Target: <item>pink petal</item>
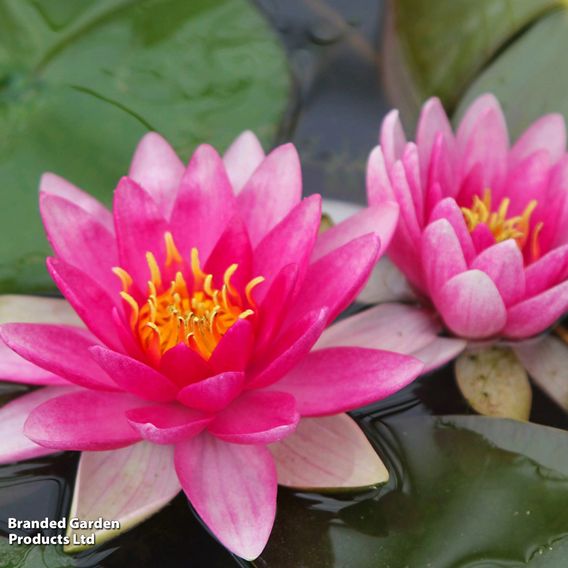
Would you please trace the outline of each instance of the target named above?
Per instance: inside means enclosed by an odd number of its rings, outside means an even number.
[[[207,412],[217,412],[223,409],[227,406],[242,392],[245,381],[245,374],[241,372],[226,372],[206,378],[202,380],[186,386],[178,394],[177,398],[180,402],[189,407]]]
[[[322,198],[322,208],[323,214],[327,214],[335,224],[341,223],[353,215],[364,209],[364,206],[350,201],[332,199],[330,198]]]
[[[283,267],[295,262],[299,268],[299,281],[301,282],[307,269],[308,264],[317,236],[321,219],[321,197],[316,194],[300,202],[294,209],[263,238],[254,252],[254,274],[262,275],[265,279],[263,287],[256,296],[260,302],[270,286]]]
[[[89,348],[98,342],[87,330],[61,325],[37,324],[3,324],[0,328],[0,336],[8,346],[21,356],[36,365],[81,386],[89,388],[104,390],[117,390],[115,384],[100,368],[92,359],[89,352]]]
[[[208,428],[209,433],[227,442],[241,444],[266,444],[278,441],[292,433],[295,429],[300,417],[296,409],[296,400],[289,394],[280,392],[250,391],[240,397],[218,415]]]
[[[328,322],[333,321],[338,314],[349,305],[361,290],[368,278],[379,254],[380,246],[378,239],[374,233],[357,238],[337,249],[310,265],[293,310],[288,316],[287,320],[291,321],[300,313],[306,313],[324,308],[328,308]]]
[[[429,222],[432,223],[440,219],[445,219],[452,227],[456,236],[458,239],[465,259],[468,264],[472,261],[476,254],[472,241],[470,233],[466,225],[463,214],[456,202],[454,198],[446,198],[437,203],[432,211]]]
[[[131,426],[139,433],[142,438],[157,444],[175,444],[195,436],[205,429],[212,419],[208,414],[188,408],[176,403],[130,409],[126,411],[126,416]]]
[[[206,361],[197,353],[182,343],[181,343],[164,353],[160,361],[160,372],[168,377],[174,383],[180,387],[182,387],[199,380],[203,379],[210,374],[210,369]]]
[[[542,257],[528,266],[525,271],[526,283],[526,296],[530,297],[540,293],[564,280],[568,277],[568,245],[564,245],[552,250]]]
[[[424,363],[423,374],[441,367],[458,356],[467,346],[467,341],[460,339],[441,337],[436,337],[431,343],[413,352],[412,355]]]
[[[427,219],[438,202],[444,197],[450,197],[455,198],[459,191],[460,187],[458,181],[458,176],[459,162],[456,155],[456,148],[454,143],[448,143],[441,132],[435,138],[428,169],[426,174],[425,199],[425,219]]]
[[[463,147],[467,141],[479,126],[479,122],[490,112],[501,116],[502,120],[499,120],[500,123],[504,124],[506,129],[506,124],[499,101],[492,93],[485,93],[474,100],[470,105],[460,122],[457,132],[457,139]]]
[[[468,338],[475,339],[490,337],[500,332],[505,324],[507,316],[505,306],[497,288],[488,275],[479,270],[469,270],[449,279],[441,289],[437,297],[437,306],[447,326],[457,335]]]
[[[218,343],[209,360],[209,364],[215,373],[219,373],[227,371],[243,371],[246,367],[253,351],[254,343],[254,328],[251,322],[246,319],[239,319],[236,323],[232,325]]]
[[[263,149],[258,139],[252,131],[243,131],[232,143],[223,156],[224,163],[235,194],[240,192],[265,157]]]
[[[24,426],[24,433],[35,442],[48,448],[82,451],[87,450],[103,450],[119,448],[129,445],[139,440],[140,436],[130,425],[125,416],[126,411],[140,406],[141,400],[130,395],[119,393],[105,393],[83,390],[51,399],[37,407],[31,412]]]
[[[345,414],[340,414],[335,416],[301,419],[295,432],[270,448],[276,464],[279,485],[310,491],[339,490],[370,487],[388,481],[388,472],[364,434],[355,421]]]
[[[296,150],[292,144],[287,144],[274,149],[257,168],[238,196],[238,209],[248,228],[253,247],[298,204],[301,198],[302,188],[300,160]]]
[[[117,250],[114,234],[93,215],[72,202],[55,195],[40,194],[40,209],[47,236],[53,250],[58,257],[81,270],[106,289],[119,291],[118,280],[111,271],[112,267],[117,265]]]
[[[513,167],[535,152],[542,150],[546,150],[549,155],[551,163],[555,163],[561,159],[566,150],[566,130],[563,116],[559,114],[548,114],[540,118],[530,126],[513,146],[509,155],[510,167]]]
[[[0,408],[0,463],[9,463],[15,461],[25,460],[53,453],[59,450],[49,449],[38,445],[29,439],[24,433],[24,424],[31,411],[41,404],[53,398],[73,391],[73,388],[59,387],[45,387],[25,394],[6,404]]]
[[[493,246],[496,242],[494,235],[485,223],[479,223],[471,233],[472,242],[477,253],[480,253],[487,248]]]
[[[80,459],[69,518],[77,518],[83,520],[111,519],[120,522],[121,531],[100,529],[94,531],[97,544],[102,544],[144,521],[160,510],[172,500],[181,489],[174,467],[173,448],[140,442],[129,447],[111,451],[83,452]],[[69,528],[67,534],[73,542],[73,535],[93,534],[93,529],[75,529]],[[83,547],[71,544],[63,548],[67,552],[79,552]]]
[[[366,175],[366,184],[368,201],[370,205],[378,205],[385,201],[396,201],[394,192],[386,166],[383,151],[381,147],[377,146],[371,152],[368,159]]]
[[[131,163],[128,176],[145,189],[152,197],[161,213],[166,219],[170,217],[177,193],[178,187],[184,172],[184,165],[168,142],[156,132],[149,132],[142,138],[137,147]]]
[[[103,370],[123,389],[145,400],[163,402],[175,400],[179,388],[162,374],[148,366],[130,357],[101,346],[93,346],[89,350],[94,359]]]
[[[371,206],[362,210],[318,236],[310,261],[315,262],[325,255],[359,237],[373,232],[379,237],[382,247],[386,250],[391,240],[398,220],[399,208],[396,202],[384,202],[379,205]]]
[[[425,212],[424,207],[425,203],[423,186],[421,178],[418,150],[415,143],[409,142],[406,146],[403,155],[402,162],[406,178],[412,199],[415,215],[419,226],[422,227],[425,221]]]
[[[422,234],[422,261],[424,274],[430,291],[435,301],[439,292],[446,282],[455,276],[465,271],[467,267],[461,245],[451,224],[446,219],[440,219],[428,225]]]
[[[197,247],[201,258],[206,259],[222,234],[228,223],[235,213],[235,200],[229,179],[222,161],[215,149],[208,145],[204,144],[197,148],[193,155],[181,182],[180,188],[173,212],[171,222],[175,239],[182,256],[187,257],[192,247]],[[188,222],[191,222],[191,230],[188,230]]]
[[[318,416],[340,413],[388,397],[412,382],[422,372],[423,364],[414,358],[386,351],[353,347],[339,347],[315,351],[309,354],[283,379],[274,386],[280,391],[289,392],[296,398],[299,412],[303,416]]]
[[[410,239],[417,240],[421,232],[414,202],[414,198],[402,163],[396,161],[391,172],[391,178],[393,190],[396,200],[400,208],[400,213],[399,226],[404,227]]]
[[[398,110],[394,109],[389,112],[383,120],[380,133],[380,143],[384,156],[386,165],[389,170],[393,166],[394,162],[401,159],[406,143],[406,138],[400,122]]]
[[[261,446],[228,444],[211,436],[201,435],[175,447],[175,466],[183,488],[191,503],[203,521],[227,549],[248,561],[259,556],[268,541],[275,517],[277,485],[275,466],[269,451]]]
[[[47,266],[49,273],[61,292],[73,307],[90,331],[102,341],[116,349],[120,349],[121,345],[110,317],[115,306],[115,303],[105,290],[83,272],[62,260],[57,258],[48,258]]]
[[[129,178],[123,177],[116,189],[114,199],[114,212],[119,253],[119,265],[130,274],[140,289],[146,289],[146,284],[150,277],[150,271],[146,257],[147,252],[154,253],[160,267],[165,259],[165,251],[164,236],[169,227],[160,209],[149,193]]]
[[[409,354],[426,346],[434,340],[440,330],[440,326],[435,320],[434,315],[424,309],[402,304],[382,304],[341,320],[325,330],[313,349],[346,346],[379,349],[405,354]]]
[[[513,239],[508,239],[492,246],[484,250],[480,255],[476,257],[471,266],[472,269],[478,269],[486,273],[495,284],[506,306],[508,306],[517,302],[523,298],[525,294],[525,285],[524,262],[522,254],[516,243]]]
[[[568,308],[568,280],[558,285],[519,303],[509,309],[508,313],[507,322],[504,331],[505,336],[518,339],[530,337],[543,331],[550,326],[565,313]]]
[[[73,203],[78,206],[93,217],[110,232],[114,233],[114,226],[112,214],[105,206],[92,196],[80,189],[63,178],[52,173],[47,172],[42,175],[40,181],[40,193],[43,194],[57,196]]]
[[[266,352],[258,358],[247,372],[251,378],[248,384],[248,388],[259,388],[273,383],[281,378],[299,362],[310,350],[314,345],[325,327],[328,320],[326,308],[318,311],[310,312],[292,324],[269,345]]]

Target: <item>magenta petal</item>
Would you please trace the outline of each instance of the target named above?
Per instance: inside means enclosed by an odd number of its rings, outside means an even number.
[[[302,190],[301,169],[299,157],[296,150],[292,144],[285,144],[272,151],[257,168],[238,196],[238,209],[248,228],[253,247],[300,202]]]
[[[377,146],[370,153],[367,165],[366,178],[366,184],[368,201],[370,205],[378,205],[386,201],[396,201],[394,192],[386,166],[383,152],[381,147]]]
[[[160,361],[160,372],[167,376],[170,380],[178,386],[183,387],[189,384],[202,379],[210,374],[210,369],[206,361],[196,352],[182,343],[181,343],[164,353]]]
[[[57,256],[72,265],[84,272],[106,289],[119,291],[118,280],[112,272],[112,267],[116,266],[118,258],[115,238],[113,233],[94,216],[77,205],[56,195],[40,194],[40,209],[47,236],[52,248]]]
[[[34,409],[29,416],[24,427],[24,433],[33,441],[48,448],[82,451],[87,450],[102,450],[120,448],[134,443],[140,439],[140,435],[130,425],[125,416],[126,411],[140,406],[141,400],[124,393],[104,393],[92,391],[80,391],[50,399]]]
[[[163,375],[150,367],[134,359],[101,346],[94,346],[89,349],[94,359],[107,374],[123,389],[145,400],[163,402],[175,400],[179,388]]]
[[[183,489],[199,516],[222,544],[232,552],[247,560],[252,560],[259,556],[267,543],[274,521],[276,510],[277,479],[274,462],[268,450],[261,446],[228,444],[205,433],[175,446],[175,466]]]
[[[85,211],[90,214],[102,225],[113,234],[114,232],[114,226],[112,214],[106,207],[91,195],[75,186],[63,178],[52,173],[44,173],[41,178],[40,183],[40,193],[44,194],[57,196],[75,204]]]
[[[505,324],[507,316],[505,306],[497,288],[489,276],[480,270],[469,270],[458,275],[449,280],[442,288],[437,297],[437,306],[446,324],[456,334],[465,338],[477,339],[490,337],[501,331]]]
[[[299,412],[303,416],[318,416],[340,413],[388,397],[412,382],[422,372],[423,364],[415,358],[386,351],[353,347],[339,347],[315,351],[309,354],[283,379],[273,387],[280,391],[289,392],[296,398]]]
[[[379,237],[383,252],[387,249],[397,224],[399,213],[399,208],[396,202],[384,202],[379,205],[371,206],[364,209],[324,232],[318,236],[310,261],[315,262],[322,257],[356,238],[373,232]]]
[[[209,360],[209,364],[213,371],[217,373],[228,371],[242,371],[246,368],[253,350],[254,344],[254,328],[250,321],[246,319],[239,319],[236,323],[232,325],[218,343]]]
[[[296,402],[293,396],[287,393],[272,391],[250,391],[240,397],[218,415],[208,428],[209,433],[227,442],[241,444],[269,444],[280,440],[293,432],[300,418],[296,408]]]
[[[58,451],[38,445],[24,435],[24,424],[31,411],[41,404],[55,397],[72,392],[73,388],[59,387],[47,387],[25,394],[6,404],[0,408],[0,463],[9,463],[15,461],[25,460],[49,454]]]
[[[92,359],[89,352],[89,348],[97,343],[97,339],[86,330],[63,325],[37,324],[5,324],[0,327],[0,336],[8,346],[21,356],[36,365],[79,385],[89,388],[104,390],[117,390],[116,384],[108,377]]]
[[[318,311],[310,312],[292,324],[269,345],[265,353],[257,359],[247,373],[252,377],[247,388],[259,388],[273,383],[283,376],[299,362],[310,350],[320,336],[328,320],[327,311],[325,308]]]
[[[98,284],[83,272],[62,260],[57,258],[48,258],[47,264],[48,271],[59,289],[92,333],[97,336],[100,340],[116,349],[120,349],[120,341],[116,333],[115,327],[110,322],[112,311],[116,305],[105,289],[101,288]]]
[[[568,281],[564,282],[546,291],[521,302],[510,308],[508,312],[507,322],[504,331],[504,335],[508,337],[517,339],[530,337],[543,331],[551,325],[565,313],[568,307]]]
[[[283,267],[295,262],[299,268],[299,282],[304,277],[317,236],[321,219],[321,197],[316,194],[300,202],[292,211],[265,236],[254,251],[254,274],[262,275],[265,279],[262,288],[257,295],[258,301],[261,301],[270,286]]]
[[[184,387],[178,394],[177,398],[180,402],[189,407],[208,412],[218,412],[230,404],[242,391],[245,380],[245,374],[241,372],[226,372],[207,378]]]
[[[337,249],[310,265],[303,285],[300,290],[293,312],[288,315],[287,322],[293,321],[298,313],[306,313],[323,308],[328,308],[328,322],[332,321],[336,316],[352,302],[363,287],[369,276],[379,254],[380,246],[378,239],[373,233],[356,239]]]
[[[211,146],[204,144],[196,149],[182,179],[179,191],[171,219],[173,234],[179,250],[183,257],[189,257],[191,247],[197,247],[201,259],[206,259],[223,232],[235,212],[235,198],[221,158]],[[189,221],[191,225],[191,230],[187,230]]]
[[[428,288],[435,299],[439,291],[446,282],[453,277],[465,271],[467,267],[461,246],[452,226],[446,219],[440,219],[428,225],[422,234],[422,264]]]
[[[129,178],[123,176],[115,192],[114,201],[114,212],[120,263],[120,267],[126,270],[132,277],[140,289],[146,289],[146,284],[150,277],[150,272],[147,262],[146,253],[151,252],[157,257],[159,265],[164,260],[165,254],[164,234],[168,231],[168,225],[158,206],[149,193]]]
[[[380,143],[384,156],[386,165],[389,169],[393,166],[394,162],[401,159],[406,143],[406,138],[400,122],[399,114],[398,110],[394,109],[389,112],[384,118],[381,126],[380,139]]]
[[[129,177],[145,189],[153,198],[162,214],[166,219],[170,216],[177,193],[178,187],[184,172],[184,165],[168,142],[161,136],[153,131],[143,137],[137,147],[129,171]]]
[[[18,355],[0,339],[0,380],[3,381],[21,383],[33,385],[67,385],[70,383],[61,377],[37,366]]]
[[[523,298],[525,294],[525,283],[524,262],[522,254],[516,243],[513,239],[508,239],[492,246],[484,250],[471,264],[471,268],[481,270],[487,274],[495,284],[506,306],[514,304]]]
[[[525,272],[526,284],[526,296],[529,297],[536,295],[559,283],[568,277],[568,245],[564,245],[554,249],[527,267]]]
[[[142,407],[126,411],[126,416],[132,427],[139,433],[141,437],[157,444],[175,444],[192,437],[203,431],[210,422],[212,418],[205,413],[187,408],[177,403]]]
[[[258,139],[252,131],[243,131],[232,143],[223,156],[224,163],[235,194],[239,193],[256,169],[264,159],[265,155],[261,145]]]

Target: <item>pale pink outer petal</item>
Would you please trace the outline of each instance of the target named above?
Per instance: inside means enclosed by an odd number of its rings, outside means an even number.
[[[269,388],[292,394],[296,399],[301,416],[320,416],[340,413],[390,396],[410,383],[422,372],[423,364],[415,358],[391,352],[378,350],[353,347],[338,347],[310,352],[286,377]]]
[[[512,239],[507,239],[496,244],[486,249],[478,255],[470,265],[471,269],[478,269],[486,273],[495,284],[506,306],[511,305],[521,300],[525,295],[525,279],[524,262],[522,254],[516,242]]]
[[[253,248],[277,224],[284,218],[301,199],[302,187],[301,169],[299,157],[296,150],[292,144],[287,144],[278,147],[270,153],[258,167],[239,194],[237,201],[239,211],[248,228]]]
[[[364,206],[359,204],[347,201],[325,198],[322,199],[322,207],[323,213],[329,215],[335,224],[341,223],[364,208]]]
[[[383,150],[380,146],[376,146],[370,153],[367,164],[366,177],[366,185],[368,201],[370,205],[377,205],[385,201],[396,201],[395,195],[390,178],[388,173]]]
[[[384,202],[379,205],[371,206],[361,210],[352,216],[327,230],[318,236],[310,261],[314,262],[334,250],[356,238],[373,232],[379,237],[382,247],[387,248],[394,233],[398,219],[399,208],[396,202]]]
[[[424,347],[411,353],[411,355],[424,363],[423,374],[441,367],[459,355],[466,347],[468,342],[462,339],[442,337],[436,337],[433,341]]]
[[[384,155],[387,168],[391,168],[395,161],[401,159],[406,143],[406,138],[400,120],[398,110],[393,109],[384,118],[381,126],[380,137],[380,144]]]
[[[178,393],[177,398],[181,403],[189,407],[207,412],[218,412],[227,406],[242,392],[245,381],[245,374],[242,372],[227,372],[209,377],[186,386]]]
[[[187,408],[177,403],[134,408],[126,411],[126,416],[131,426],[145,439],[157,444],[175,444],[192,437],[204,430],[211,421],[211,416],[199,411]]]
[[[314,350],[325,348],[343,346],[360,347],[393,351],[404,354],[409,354],[430,344],[441,330],[440,324],[436,322],[432,314],[425,309],[402,304],[389,303],[376,306],[341,320],[326,329],[314,347]]]
[[[0,463],[9,463],[15,461],[31,459],[59,451],[38,445],[29,439],[24,433],[24,424],[32,410],[47,400],[72,392],[75,388],[51,386],[25,394],[6,404],[0,408]]]
[[[284,392],[252,390],[242,395],[229,406],[218,414],[208,428],[209,433],[227,442],[241,444],[267,444],[276,442],[292,433],[295,429],[300,418],[296,408],[296,402],[293,396]]]
[[[92,216],[112,233],[114,232],[114,226],[112,214],[107,208],[90,194],[80,189],[63,178],[55,174],[47,172],[42,175],[40,182],[40,192],[47,195],[54,195],[65,199],[77,205]]]
[[[96,520],[100,518],[119,521],[121,530],[98,529],[76,529],[68,528],[67,534],[72,540],[72,535],[91,534],[95,532],[97,544],[101,544],[136,526],[160,510],[178,494],[181,487],[174,468],[173,447],[160,446],[146,442],[140,442],[129,447],[111,451],[83,452],[80,459],[71,507],[68,518],[78,518],[82,520]],[[78,552],[82,547],[73,544],[64,547],[66,552]]]
[[[231,144],[223,156],[224,163],[235,194],[237,194],[241,191],[256,169],[265,158],[265,154],[261,145],[258,139],[253,132],[247,130],[240,134]]]
[[[551,163],[555,163],[561,159],[566,150],[566,129],[563,116],[559,114],[548,114],[535,121],[523,134],[513,146],[510,152],[509,157],[510,167],[513,167],[535,152],[541,150],[546,150],[549,154]]]
[[[550,335],[511,345],[516,354],[536,384],[542,388],[546,393],[564,409],[568,411],[568,347],[564,341]]]
[[[393,263],[387,256],[383,256],[374,267],[368,281],[355,301],[365,304],[374,304],[386,302],[405,301],[415,300],[415,296],[402,272]]]
[[[19,355],[36,365],[81,386],[102,390],[118,390],[117,386],[92,359],[88,348],[98,343],[97,339],[87,330],[64,325],[13,323],[0,326],[0,338]]]
[[[175,446],[175,467],[183,489],[199,516],[225,547],[245,560],[252,560],[258,557],[267,543],[274,521],[276,510],[277,476],[273,459],[268,449],[262,446],[228,444],[205,433]]]
[[[506,326],[503,332],[506,337],[518,339],[527,338],[537,334],[543,331],[550,326],[566,312],[568,308],[568,280],[558,285],[519,303],[509,309]]]
[[[93,391],[82,390],[51,399],[35,408],[30,414],[24,426],[24,434],[37,443],[48,448],[79,451],[90,450],[103,450],[114,449],[130,445],[140,440],[140,435],[131,426],[125,416],[127,410],[141,406],[143,402],[139,399],[127,394],[117,393],[104,393]]]
[[[275,460],[279,484],[291,488],[316,491],[320,490],[347,490],[355,488],[363,488],[385,483],[389,477],[388,471],[379,458],[376,452],[354,420],[344,413],[334,416],[314,418],[305,418],[300,421],[294,433],[269,448]]]
[[[180,182],[184,172],[184,165],[168,142],[156,132],[150,132],[143,137],[136,148],[130,167],[128,176],[144,188],[153,198],[165,218],[169,218],[174,204]]]
[[[478,339],[490,337],[502,331],[507,317],[505,306],[496,286],[487,274],[479,270],[469,270],[450,279],[441,289],[437,297],[437,306],[447,326],[458,336],[474,339]]]

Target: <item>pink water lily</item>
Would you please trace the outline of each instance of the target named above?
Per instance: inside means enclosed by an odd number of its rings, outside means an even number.
[[[367,186],[369,203],[374,206],[394,200],[400,205],[400,220],[388,253],[390,259],[405,276],[413,293],[423,304],[435,309],[450,335],[471,340],[511,340],[519,351],[523,351],[523,340],[536,336],[556,322],[568,310],[568,160],[564,119],[558,114],[544,116],[531,125],[517,141],[511,145],[503,112],[494,96],[486,93],[471,104],[454,132],[439,100],[433,97],[423,105],[414,142],[407,142],[396,109],[383,120],[379,144],[369,157]],[[375,274],[384,280],[375,282],[385,294],[385,269]],[[365,294],[372,297],[374,292],[370,288]],[[398,289],[408,295],[409,289]]]
[[[126,506],[120,472],[127,469],[139,485],[129,499],[142,509],[162,506],[182,487],[201,519],[228,549],[247,560],[258,556],[267,542],[275,516],[277,473],[294,478],[295,465],[287,461],[295,444],[268,448],[284,439],[297,441],[305,450],[296,456],[332,482],[341,474],[317,447],[319,436],[328,446],[351,426],[336,427],[335,418],[320,425],[312,417],[334,415],[388,396],[418,376],[424,364],[412,356],[354,345],[331,328],[332,337],[323,331],[359,292],[394,231],[399,207],[391,202],[373,206],[320,235],[321,199],[317,194],[302,200],[300,163],[293,145],[280,146],[266,157],[254,135],[245,132],[221,159],[212,146],[200,145],[186,168],[166,141],[151,132],[138,145],[129,173],[115,188],[113,214],[93,198],[54,174],[46,174],[41,181],[40,206],[47,235],[56,256],[47,260],[49,273],[83,324],[39,323],[8,323],[1,326],[0,372],[4,379],[47,386],[15,400],[0,410],[0,458],[4,461],[24,459],[61,450],[83,450],[77,484],[87,496],[74,499],[74,511],[92,511],[104,494],[115,512]],[[339,468],[352,479],[363,479],[343,463]],[[10,306],[25,304],[25,298],[6,300]],[[33,300],[31,306],[55,300]],[[308,474],[306,484],[318,482]],[[304,426],[294,435],[300,420]]]

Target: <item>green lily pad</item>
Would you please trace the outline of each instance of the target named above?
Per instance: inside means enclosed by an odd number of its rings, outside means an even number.
[[[468,86],[479,72],[508,41],[543,14],[561,4],[562,0],[429,0],[395,0],[390,5],[384,42],[384,70],[387,89],[409,123],[416,119],[422,101],[429,96],[440,96],[447,108],[452,109]]]
[[[10,544],[8,539],[0,538],[0,552],[1,566],[4,568],[64,568],[76,566],[73,560],[63,553],[61,546],[48,545],[44,546],[38,545]]]
[[[535,120],[545,113],[559,112],[568,118],[568,60],[566,56],[568,49],[568,10],[560,10],[542,19],[507,48],[474,82],[458,108],[457,115],[461,116],[469,103],[480,93],[491,91],[498,97],[504,109],[512,138],[516,138]]]
[[[267,548],[254,566],[326,568],[352,566],[359,568],[450,567],[476,568],[533,566],[559,568],[568,553],[568,525],[566,514],[568,493],[568,432],[511,420],[474,416],[397,418],[367,422],[368,433],[377,445],[392,474],[389,483],[378,491],[361,494],[354,497],[334,498],[281,491],[276,525]]]
[[[54,290],[43,264],[49,250],[38,215],[37,188],[40,174],[47,170],[63,176],[109,203],[117,180],[128,171],[129,160],[140,137],[148,130],[156,130],[169,139],[182,157],[186,159],[197,143],[207,141],[222,149],[241,131],[248,128],[254,130],[266,144],[272,141],[289,99],[290,80],[283,50],[252,2],[241,0],[80,0],[0,0],[0,184],[3,190],[0,211],[0,292],[37,292]]]

